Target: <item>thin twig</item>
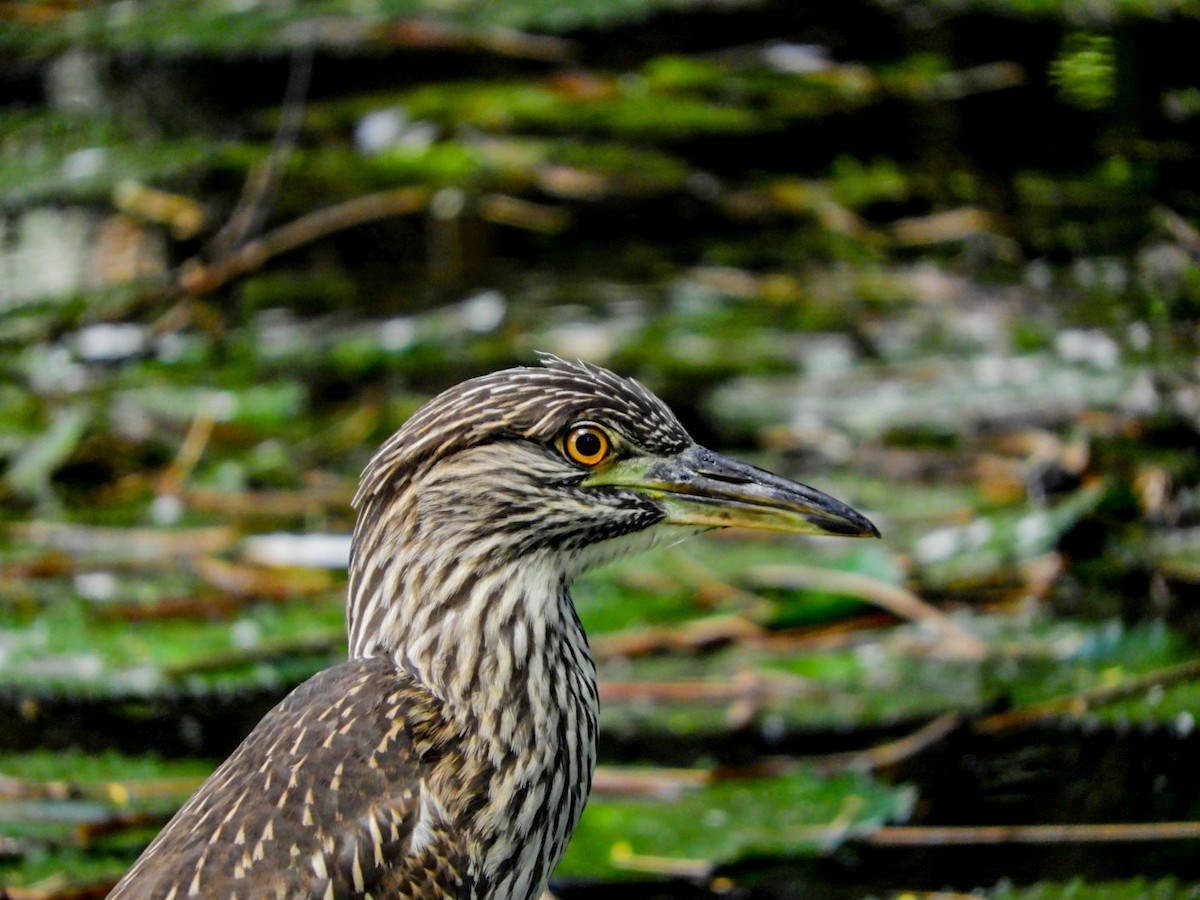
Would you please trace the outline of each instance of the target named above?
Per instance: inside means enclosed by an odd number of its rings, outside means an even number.
[[[743,617],[735,615],[720,615],[692,621],[677,627],[666,626],[641,628],[598,637],[592,643],[593,655],[599,660],[636,657],[664,651],[695,651],[754,638],[763,632],[759,626]]]
[[[214,418],[210,410],[210,402],[202,401],[174,460],[163,472],[158,481],[157,489],[160,494],[177,494],[199,461],[210,439],[214,424]]]
[[[61,875],[55,875],[36,885],[26,887],[14,886],[0,886],[0,900],[103,900],[114,885],[111,881],[103,881],[78,884]]]
[[[972,724],[972,731],[982,734],[992,734],[1058,718],[1064,715],[1078,716],[1094,708],[1144,693],[1155,688],[1200,678],[1200,659],[1147,673],[1113,685],[1106,685],[1070,695],[1055,698],[989,716]]]
[[[654,701],[677,702],[734,701],[752,697],[758,700],[812,694],[816,688],[811,681],[783,673],[754,673],[744,677],[722,680],[649,681],[601,681],[599,685],[600,699],[605,702],[636,702]]]
[[[814,760],[823,773],[829,774],[846,771],[869,772],[892,766],[917,755],[942,740],[962,724],[962,715],[947,713],[934,719],[914,732],[899,739],[854,752],[833,754]]]
[[[194,260],[184,265],[178,277],[177,287],[186,294],[194,296],[211,293],[235,278],[265,264],[269,259],[331,234],[375,220],[416,212],[426,206],[430,193],[426,188],[406,187],[361,196],[303,216],[239,247],[226,256],[207,264]]]
[[[208,244],[207,252],[211,258],[224,258],[262,228],[279,187],[286,164],[297,143],[306,108],[306,99],[311,81],[315,51],[311,23],[306,23],[308,33],[293,47],[280,117],[269,154],[264,164],[253,167],[249,172],[237,205],[226,223]]]
[[[139,779],[84,782],[57,780],[42,781],[17,778],[0,774],[0,799],[31,801],[43,800],[57,803],[74,800],[83,800],[126,807],[132,802],[189,796],[205,779],[201,776],[158,777]],[[79,811],[66,811],[56,806],[48,814],[51,819],[55,810],[64,811],[73,821],[79,818]]]
[[[224,552],[233,546],[241,535],[237,529],[223,526],[171,529],[157,528],[128,528],[84,525],[36,520],[11,524],[7,529],[9,536],[81,559],[103,558],[108,564],[127,563],[133,565],[150,562],[160,565],[171,565],[174,560]]]
[[[620,768],[601,766],[596,769],[592,787],[594,794],[614,796],[638,796],[666,800],[673,800],[686,791],[702,788],[712,783],[714,779],[714,770],[704,769],[657,768]]]
[[[322,594],[335,587],[340,576],[332,571],[298,566],[290,567],[233,562],[213,555],[194,558],[190,566],[196,575],[225,595],[234,597],[290,601],[300,596]]]
[[[755,640],[756,648],[775,653],[793,654],[835,651],[845,649],[874,639],[872,632],[882,631],[894,624],[894,617],[882,611],[873,610],[868,613],[832,622],[826,622],[816,625],[807,625],[770,632]]]
[[[1179,822],[1028,825],[1006,826],[952,826],[948,827],[896,826],[883,826],[863,838],[864,842],[878,846],[946,846],[969,845],[1091,843],[1162,841],[1167,840],[1200,840],[1200,821]]]
[[[901,618],[928,625],[937,630],[943,639],[946,651],[960,657],[977,660],[985,658],[990,650],[989,645],[963,628],[908,589],[861,574],[802,565],[757,566],[750,574],[756,584],[791,589],[816,590],[853,597],[873,604]]]
[[[311,517],[349,508],[354,488],[338,482],[330,482],[303,490],[231,491],[192,486],[181,487],[180,495],[190,509],[201,512],[218,513],[229,518],[274,518]]]
[[[1200,259],[1200,229],[1198,229],[1173,209],[1160,205],[1154,211],[1161,226],[1172,236],[1179,246],[1183,247],[1193,258]]]
[[[678,878],[701,879],[710,876],[715,865],[712,861],[700,859],[689,859],[641,854],[635,853],[629,844],[622,842],[614,845],[610,852],[610,861],[614,868],[625,870]]]
[[[721,578],[688,551],[676,548],[668,552],[671,562],[670,569],[672,574],[695,592],[697,603],[707,607],[714,607],[720,604],[732,603],[742,608],[743,614],[758,623],[765,623],[773,616],[775,608],[772,602],[755,593]]]

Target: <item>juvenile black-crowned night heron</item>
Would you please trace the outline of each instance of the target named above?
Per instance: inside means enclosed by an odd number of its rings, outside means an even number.
[[[568,589],[573,578],[595,565],[706,529],[731,525],[853,537],[878,535],[867,518],[821,492],[709,451],[694,442],[664,403],[641,386],[598,367],[546,357],[541,367],[514,368],[466,381],[428,402],[382,447],[362,476],[350,568],[348,619],[350,661],[317,674],[282,701],[172,819],[111,893],[110,898],[257,900],[261,898],[385,898],[528,900],[541,895],[587,800],[595,761],[597,694],[594,665]]]

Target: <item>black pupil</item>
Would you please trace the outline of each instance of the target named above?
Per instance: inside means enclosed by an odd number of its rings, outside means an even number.
[[[579,455],[583,457],[589,458],[600,454],[603,448],[603,444],[601,438],[596,434],[592,432],[583,432],[577,435],[575,442],[575,448]]]

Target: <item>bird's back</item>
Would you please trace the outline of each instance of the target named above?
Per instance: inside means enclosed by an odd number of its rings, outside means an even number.
[[[390,657],[355,659],[315,675],[276,706],[171,821],[111,894],[109,900],[181,900],[188,896],[219,900],[267,900],[271,898],[471,898],[467,838],[428,786],[429,777],[442,759],[458,745],[433,696],[398,673]],[[155,865],[161,859],[172,860],[169,866]]]

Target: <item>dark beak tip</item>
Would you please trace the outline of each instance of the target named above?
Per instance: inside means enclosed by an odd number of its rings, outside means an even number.
[[[854,537],[881,538],[881,534],[876,526],[864,517],[849,518],[813,517],[809,521],[824,532],[832,535]]]
[[[861,522],[863,528],[859,536],[863,537],[879,539],[883,536],[876,525],[872,522],[863,516]]]

